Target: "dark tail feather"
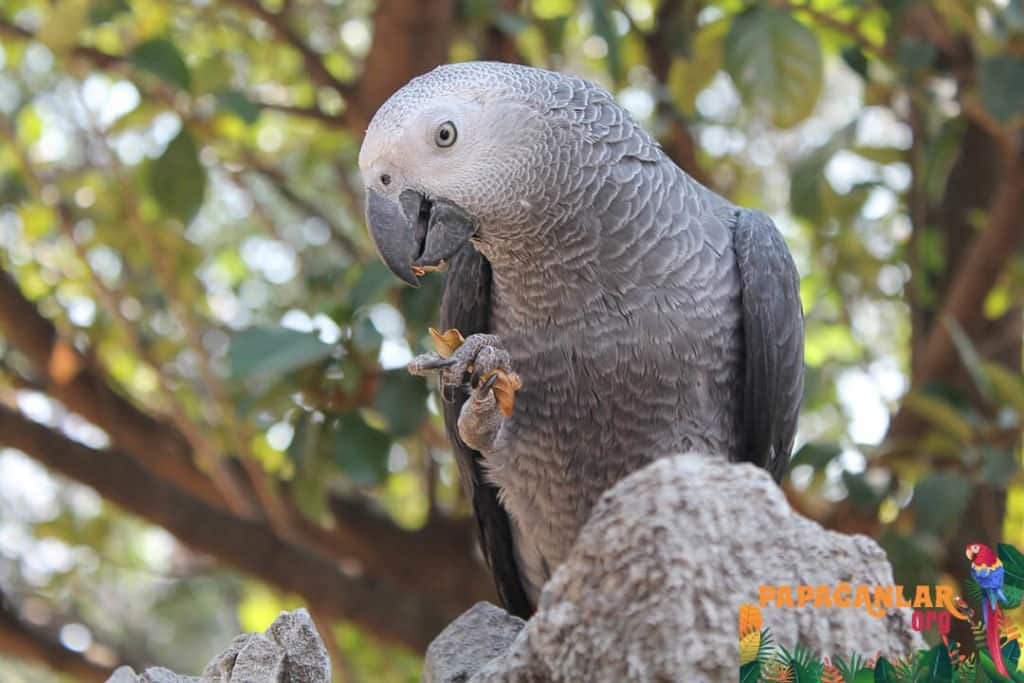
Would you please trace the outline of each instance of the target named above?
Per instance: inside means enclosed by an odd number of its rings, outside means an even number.
[[[983,613],[986,617],[986,631],[987,643],[990,654],[994,664],[997,670],[1001,675],[1009,677],[1003,661],[1000,645],[1000,620],[998,617],[998,608],[993,604],[985,604],[983,607]]]

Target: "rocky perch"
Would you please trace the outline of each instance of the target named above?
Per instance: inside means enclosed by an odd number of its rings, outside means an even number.
[[[567,560],[545,586],[536,615],[527,623],[490,604],[479,603],[446,628],[428,648],[422,679],[424,683],[658,682],[721,683],[738,679],[738,614],[741,603],[758,603],[760,585],[892,585],[892,570],[881,548],[870,538],[833,533],[795,513],[768,474],[752,465],[738,465],[695,454],[664,458],[623,480],[603,496]],[[283,613],[265,633],[240,635],[198,678],[177,675],[165,669],[149,669],[141,675],[124,666],[107,683],[329,683],[330,660],[306,611]],[[764,608],[763,615],[777,642],[789,649],[798,643],[823,655],[904,656],[924,647],[919,635],[912,630],[909,611],[894,609],[877,619],[861,608],[785,609]]]
[[[487,603],[477,604],[443,631],[427,650],[423,683],[666,681],[721,683],[738,679],[738,610],[742,603],[758,603],[760,585],[893,585],[892,570],[882,550],[871,538],[834,533],[795,513],[769,475],[756,467],[690,454],[662,459],[623,480],[603,496],[567,560],[544,587],[536,615],[526,623]],[[860,608],[786,609],[765,608],[763,613],[777,643],[791,649],[797,642],[822,654],[905,656],[925,646],[911,626],[909,610],[892,609],[879,619]]]
[[[200,677],[184,676],[163,668],[151,668],[138,675],[128,666],[118,668],[106,683],[331,683],[331,668],[328,654],[308,613],[304,608],[291,612],[283,612],[264,633],[250,633],[237,636],[228,649],[210,662]]]

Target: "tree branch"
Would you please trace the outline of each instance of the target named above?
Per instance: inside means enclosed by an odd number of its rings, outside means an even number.
[[[321,55],[314,50],[289,26],[284,15],[272,12],[262,5],[259,0],[230,0],[233,4],[258,17],[271,28],[278,38],[296,50],[300,55],[312,81],[318,86],[332,88],[342,94],[348,92],[349,86],[341,81],[330,72]]]
[[[392,583],[368,574],[355,579],[343,572],[337,564],[276,537],[263,523],[241,519],[189,496],[142,468],[131,458],[114,449],[96,450],[66,438],[4,406],[0,406],[0,442],[22,451],[50,469],[96,489],[103,497],[167,530],[184,543],[286,591],[296,593],[334,617],[354,621],[384,640],[421,649],[460,611],[439,610],[436,602],[426,597],[405,592]]]
[[[414,76],[426,72],[447,61],[449,44],[454,20],[456,2],[452,0],[420,0],[414,3],[407,0],[379,0],[373,19],[374,38],[365,62],[363,72],[357,84],[349,90],[347,117],[349,128],[360,133],[366,129],[375,111],[397,90],[403,86]]]
[[[286,495],[280,499],[290,533],[283,540],[290,543],[301,542],[323,557],[356,560],[367,572],[387,577],[405,590],[427,596],[456,614],[474,601],[493,598],[493,589],[473,554],[473,536],[469,522],[437,519],[415,532],[400,529],[390,519],[367,508],[364,504],[335,498],[330,501],[336,523],[334,529],[323,529],[305,518]],[[85,368],[69,384],[61,385],[51,382],[47,389],[68,407],[106,430],[125,458],[138,453],[160,453],[191,463],[191,452],[187,441],[173,426],[152,419],[129,402],[109,389],[92,370]],[[0,325],[12,344],[25,352],[36,367],[45,373],[55,337],[54,327],[23,296],[9,275],[0,271]],[[222,512],[229,512],[221,497],[203,473],[193,467],[174,469],[174,477],[166,475],[146,458],[137,461],[163,482],[170,482],[200,503]],[[195,494],[207,491],[213,499]]]
[[[664,143],[664,149],[674,162],[700,183],[710,186],[709,176],[697,157],[697,146],[687,123],[666,92],[661,92],[657,98],[657,114],[669,122],[669,130]],[[670,34],[675,24],[671,19],[674,14],[684,9],[682,0],[667,0],[659,6],[655,20],[655,30],[642,36],[650,59],[652,72],[658,80],[662,90],[666,90],[669,73],[672,63],[672,56],[667,47],[675,38]]]
[[[23,622],[0,594],[0,651],[21,659],[40,663],[59,673],[66,674],[82,681],[102,683],[111,675],[112,669],[93,663],[78,653],[66,648],[58,642],[48,638]]]
[[[34,305],[25,298],[9,274],[0,271],[0,327],[11,344],[27,356],[40,375],[46,378],[47,392],[66,406],[106,431],[114,443],[127,451],[145,455],[143,464],[157,475],[218,509],[226,507],[221,494],[211,481],[193,466],[188,442],[169,425],[145,414],[122,396],[111,389],[99,371],[85,358],[81,358],[79,370],[72,377],[56,376],[51,361],[55,353],[74,353],[66,342],[60,342],[55,325],[39,314]]]

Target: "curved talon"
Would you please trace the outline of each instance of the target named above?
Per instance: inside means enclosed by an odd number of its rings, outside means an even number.
[[[483,391],[486,392],[491,390],[499,378],[499,372],[494,372],[486,381],[483,387]]]
[[[418,369],[429,370],[442,369],[450,366],[456,363],[457,359],[453,357],[447,358],[439,358],[435,360],[423,361],[417,364]]]

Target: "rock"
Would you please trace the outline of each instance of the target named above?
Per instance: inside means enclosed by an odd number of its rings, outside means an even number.
[[[483,662],[490,660],[507,651],[509,647],[526,622],[489,603],[482,602],[477,604],[448,626],[428,648],[421,680],[425,683],[451,683],[467,681]]]
[[[217,656],[208,664],[201,677],[183,676],[162,668],[150,668],[138,676],[130,667],[119,667],[106,683],[330,683],[331,669],[328,654],[307,611],[300,609],[295,611],[282,613],[263,634],[253,633],[237,636],[226,651]]]
[[[509,639],[512,630],[495,612],[476,606],[449,626],[428,649],[424,680],[430,683],[565,682],[574,681],[682,681],[687,683],[736,681],[738,668],[737,614],[742,603],[758,603],[759,585],[892,585],[892,570],[881,548],[869,538],[834,533],[795,513],[768,474],[752,465],[728,463],[694,453],[660,460],[624,479],[601,498],[569,557],[543,589],[536,615],[520,630],[504,654],[492,656],[495,647]],[[909,610],[890,609],[884,618],[874,618],[863,609],[764,609],[763,614],[776,642],[790,648],[798,643],[823,655],[848,654],[904,656],[925,646],[918,633],[912,630]]]

